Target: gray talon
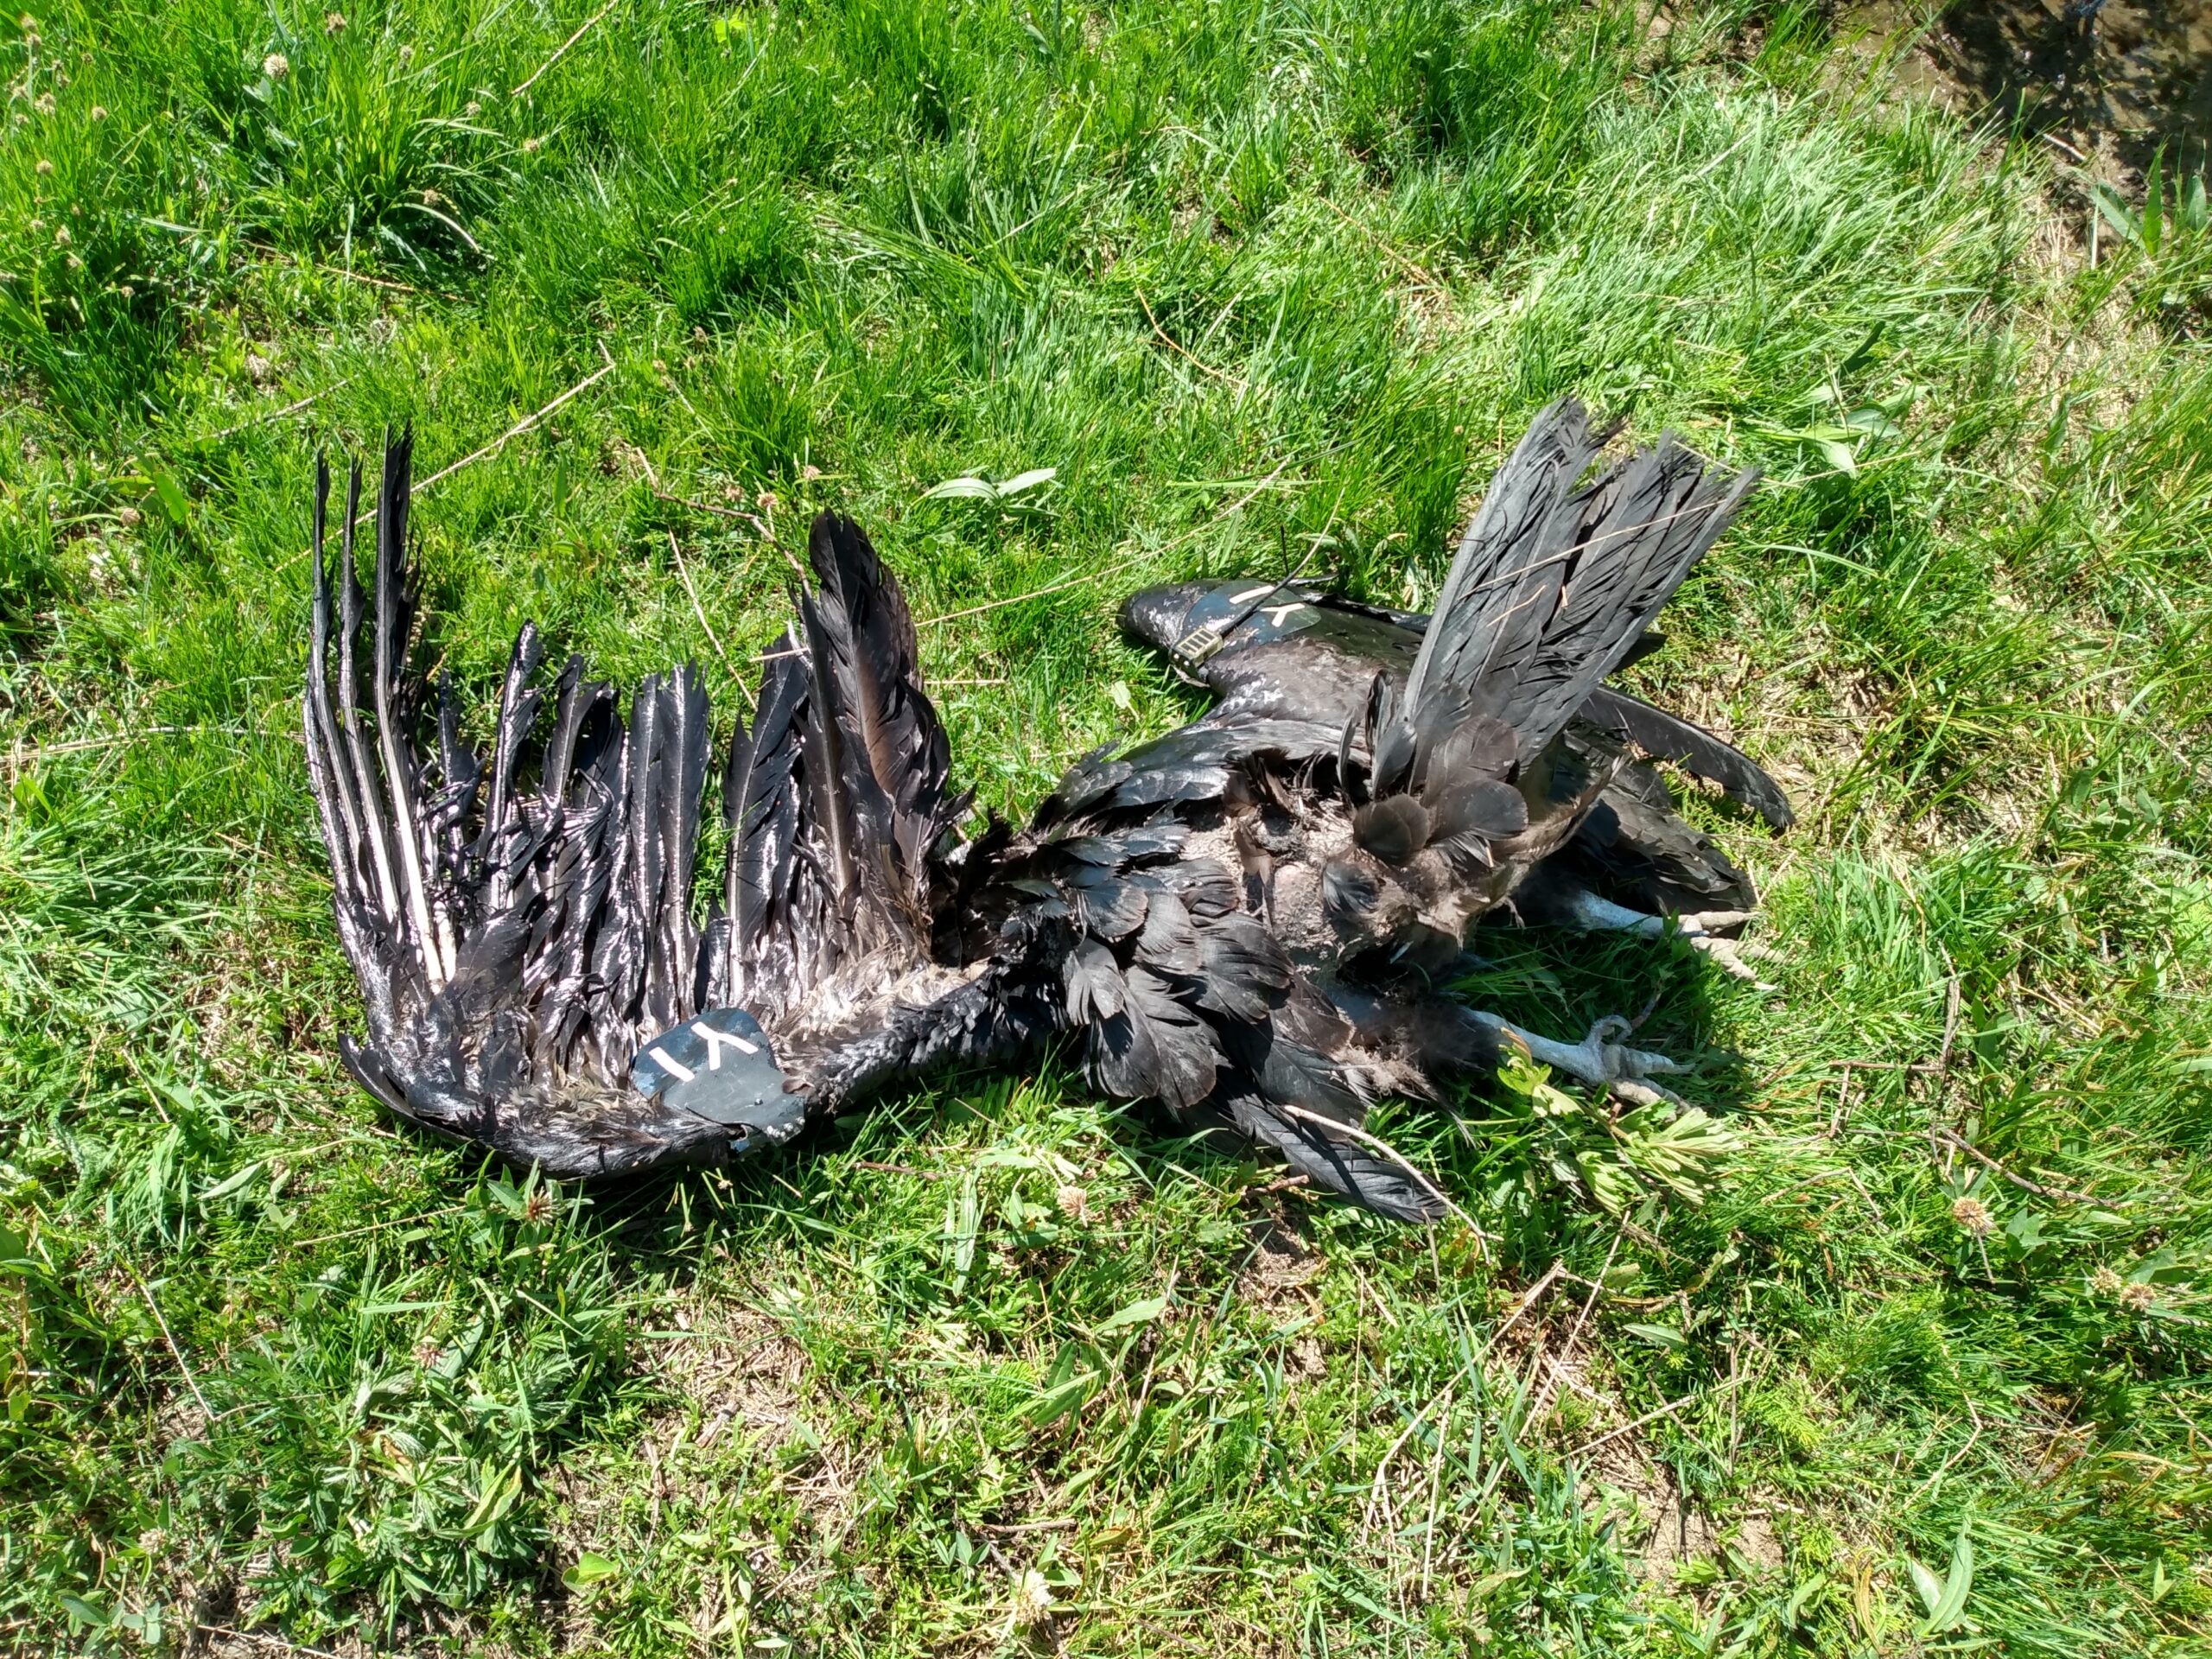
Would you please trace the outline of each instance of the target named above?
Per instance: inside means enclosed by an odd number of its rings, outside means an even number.
[[[1730,976],[1746,982],[1760,991],[1772,991],[1778,988],[1775,983],[1761,979],[1751,963],[1757,960],[1778,961],[1781,954],[1758,942],[1738,940],[1703,933],[1691,933],[1686,929],[1683,936],[1686,943],[1707,956]]]

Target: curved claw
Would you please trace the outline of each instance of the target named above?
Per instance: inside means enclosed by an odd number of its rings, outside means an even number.
[[[1719,910],[1707,912],[1676,913],[1671,919],[1681,935],[1694,939],[1741,927],[1752,919],[1753,912],[1741,910]],[[1667,918],[1656,918],[1661,925],[1649,931],[1656,935],[1663,931]]]
[[[1700,932],[1690,932],[1686,927],[1682,936],[1685,943],[1706,955],[1726,972],[1764,992],[1777,989],[1776,983],[1761,979],[1756,969],[1750,965],[1751,960],[1780,960],[1779,953],[1763,944]]]

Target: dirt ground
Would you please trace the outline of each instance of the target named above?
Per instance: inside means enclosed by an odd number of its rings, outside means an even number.
[[[2139,177],[2162,148],[2169,171],[2204,167],[2212,147],[2212,0],[1961,0],[1948,8],[1899,69],[1904,83],[1967,114],[1986,108],[2052,138],[2085,161],[2101,158]],[[1910,26],[1921,11],[1885,0],[1850,10],[1876,35]]]

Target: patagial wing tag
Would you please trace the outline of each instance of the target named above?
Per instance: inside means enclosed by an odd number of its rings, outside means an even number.
[[[1293,583],[1256,581],[1220,584],[1195,601],[1185,619],[1185,632],[1170,651],[1173,664],[1187,677],[1192,677],[1242,629],[1240,645],[1267,645],[1303,631],[1319,614],[1305,592]]]
[[[728,1007],[705,1011],[649,1040],[632,1058],[630,1078],[639,1092],[720,1124],[743,1129],[779,1143],[796,1135],[804,1120],[804,1098],[788,1092],[767,1039],[756,1019],[742,1009]]]

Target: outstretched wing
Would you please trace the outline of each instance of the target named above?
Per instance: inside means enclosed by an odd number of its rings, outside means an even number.
[[[370,1039],[342,1052],[362,1084],[404,1116],[561,1173],[617,1170],[702,1153],[725,1131],[637,1094],[623,1077],[640,1039],[695,1011],[700,954],[689,899],[708,743],[706,694],[689,669],[643,682],[623,720],[609,687],[588,681],[574,660],[559,677],[550,734],[538,742],[543,645],[534,626],[521,631],[505,677],[488,758],[465,740],[450,684],[441,676],[435,692],[414,665],[416,592],[407,541],[411,440],[404,434],[387,446],[378,499],[372,607],[356,576],[355,537],[361,474],[353,469],[336,569],[327,553],[327,467],[317,467],[309,672],[303,702],[308,766],[331,861],[338,930],[364,992]]]
[[[343,1048],[356,1078],[398,1113],[559,1174],[613,1173],[726,1151],[734,1130],[632,1085],[639,1051],[707,1009],[741,1006],[771,1033],[845,964],[925,957],[940,838],[965,805],[946,793],[947,744],[919,681],[912,622],[892,581],[855,527],[824,515],[810,546],[820,590],[799,598],[800,624],[769,657],[755,721],[738,721],[722,791],[730,843],[717,903],[703,932],[695,920],[693,892],[710,746],[709,697],[692,668],[646,677],[622,709],[614,690],[569,660],[547,696],[543,644],[534,626],[521,630],[505,676],[487,753],[468,741],[450,686],[416,668],[416,588],[407,540],[411,440],[388,443],[378,504],[372,601],[354,568],[360,469],[353,469],[337,560],[327,550],[328,469],[317,464],[309,670],[303,706],[309,772],[331,859],[338,931],[363,989],[369,1040]]]

